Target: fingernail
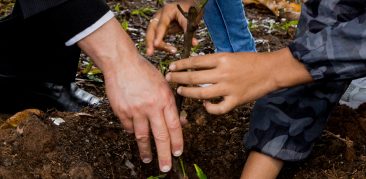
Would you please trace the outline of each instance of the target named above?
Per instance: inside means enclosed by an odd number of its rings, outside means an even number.
[[[172,53],[176,53],[177,51],[178,50],[174,48],[169,51]]]
[[[177,92],[179,94],[181,94],[182,90],[181,87],[178,87]]]
[[[145,158],[144,160],[143,158],[143,163],[147,164],[151,162],[153,160],[150,158]]]
[[[147,55],[150,56],[152,55],[152,50],[150,49],[149,48],[146,52]]]
[[[161,171],[165,173],[170,171],[170,166],[163,166],[161,170]]]
[[[165,77],[166,80],[169,81],[171,80],[171,76],[169,72]]]
[[[176,157],[178,157],[182,155],[182,150],[178,150],[176,151],[172,154]]]
[[[170,64],[169,69],[169,70],[173,70],[172,71],[176,69],[176,65],[174,64]]]

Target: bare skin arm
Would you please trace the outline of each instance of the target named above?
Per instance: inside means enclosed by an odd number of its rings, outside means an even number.
[[[177,92],[182,96],[200,99],[209,99],[217,97],[224,97],[223,101],[217,104],[214,104],[207,101],[204,104],[207,111],[213,114],[223,114],[228,112],[239,105],[253,101],[273,91],[284,88],[306,83],[311,82],[312,78],[305,66],[294,58],[288,48],[286,48],[275,52],[267,53],[224,53],[194,57],[174,62],[170,66],[171,73],[167,73],[166,80],[182,84],[214,84],[207,87],[179,87]],[[196,69],[196,71],[190,72],[180,72],[189,69]]]
[[[133,43],[126,33],[121,28],[117,20],[113,18],[96,31],[77,43],[85,53],[93,59],[95,63],[102,71],[104,76],[107,94],[109,101],[114,112],[121,122],[126,131],[135,134],[141,158],[145,163],[149,163],[152,159],[152,155],[150,143],[150,127],[154,137],[157,149],[160,168],[164,173],[171,169],[171,155],[180,156],[183,151],[183,136],[173,95],[168,84],[161,74],[147,61],[139,54]]]
[[[254,151],[251,151],[249,155],[244,168],[242,172],[241,179],[275,179],[278,175],[280,171],[283,166],[283,161],[273,158],[258,152]]]

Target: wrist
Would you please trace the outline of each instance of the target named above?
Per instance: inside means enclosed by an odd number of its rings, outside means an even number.
[[[270,53],[267,54],[269,59],[270,59],[270,68],[271,74],[273,81],[274,88],[279,89],[281,89],[291,87],[302,84],[308,83],[313,81],[312,77],[306,68],[305,65],[300,62],[295,58],[293,56],[291,52],[288,48],[285,48],[280,50]]]
[[[101,69],[103,73],[107,73],[111,69],[116,68],[121,65],[123,66],[127,65],[137,59],[139,59],[139,55],[137,50],[133,42],[129,37],[127,33],[122,30],[117,20],[113,18],[97,30],[85,38],[78,42],[79,47],[90,57],[91,57],[96,65]]]

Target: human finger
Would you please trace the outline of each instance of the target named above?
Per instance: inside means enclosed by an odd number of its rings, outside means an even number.
[[[154,45],[157,46],[158,46],[163,39],[170,25],[173,21],[177,21],[180,26],[183,30],[185,33],[187,26],[187,21],[185,17],[177,10],[177,6],[174,4],[170,4],[166,6],[166,9],[168,10],[163,11],[165,10],[162,11],[158,25],[156,29],[156,36],[154,40]]]
[[[177,49],[175,47],[168,43],[165,43],[164,41],[160,41],[162,42],[157,46],[155,46],[157,49],[165,51],[173,54],[177,52]]]
[[[134,131],[133,123],[131,119],[132,118],[122,114],[117,114],[117,115],[120,120],[122,127],[123,128],[124,128],[126,132],[131,133],[135,132]]]
[[[146,50],[146,54],[149,56],[153,55],[154,51],[154,43],[156,28],[159,22],[159,17],[160,17],[159,13],[157,13],[154,18],[151,19],[147,29],[146,36],[146,46],[147,46]]]
[[[145,163],[150,163],[152,160],[152,156],[150,140],[150,136],[149,123],[147,117],[143,116],[134,116],[133,122],[134,126],[135,135],[137,144],[139,149],[140,155],[141,160]]]
[[[167,106],[164,109],[165,121],[169,132],[172,150],[172,154],[176,157],[179,157],[183,152],[183,135],[179,117],[176,105],[174,99],[173,99],[171,103]]]
[[[192,44],[193,46],[197,46],[199,43],[199,41],[195,38],[192,39]]]
[[[169,70],[172,71],[180,71],[190,69],[206,69],[213,68],[217,66],[217,62],[214,57],[215,56],[209,55],[205,55],[203,56],[198,56],[185,59],[176,61],[170,64],[169,66]]]
[[[150,124],[154,138],[157,150],[159,163],[160,170],[163,172],[168,172],[171,168],[171,153],[170,138],[168,130],[165,121],[164,115],[162,110],[154,111],[155,112],[151,115],[147,117],[149,117]]]
[[[225,93],[225,89],[223,88],[219,85],[211,85],[207,87],[184,87],[182,86],[178,87],[177,92],[179,94],[186,97],[198,99],[211,99],[217,97],[223,96],[227,93]]]
[[[170,82],[174,82],[180,84],[190,84],[194,85],[201,84],[208,84],[216,83],[218,79],[217,72],[216,74],[215,70],[201,70],[201,71],[181,72],[171,72],[166,75],[166,80]]]
[[[224,114],[228,112],[234,108],[236,107],[237,103],[235,98],[231,97],[224,97],[224,100],[219,103],[215,104],[207,101],[204,102],[204,105],[208,113],[219,115]]]

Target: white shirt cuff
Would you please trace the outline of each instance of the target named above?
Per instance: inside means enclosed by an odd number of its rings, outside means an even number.
[[[114,13],[111,11],[109,11],[97,21],[93,24],[87,28],[70,39],[64,44],[67,46],[71,46],[73,45],[84,38],[89,35],[95,31],[107,22],[114,17]]]

